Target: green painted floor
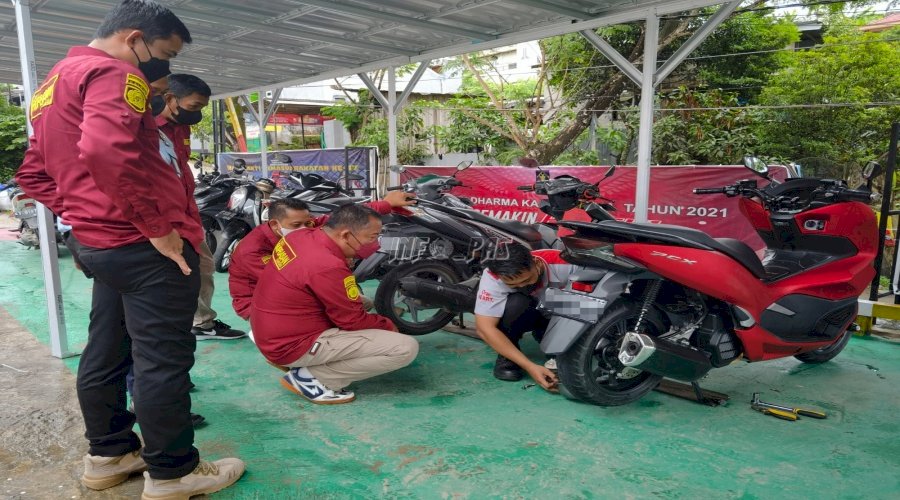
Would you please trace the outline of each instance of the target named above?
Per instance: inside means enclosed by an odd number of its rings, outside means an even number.
[[[215,498],[451,498],[605,498],[620,497],[769,498],[789,495],[802,498],[900,498],[900,397],[900,345],[879,339],[853,339],[844,353],[831,363],[815,366],[788,359],[754,365],[740,364],[712,372],[702,385],[732,395],[727,407],[709,408],[655,392],[630,407],[604,408],[581,404],[517,383],[502,383],[491,378],[492,352],[477,340],[441,332],[422,337],[419,358],[407,369],[354,385],[359,399],[354,404],[332,407],[312,406],[280,387],[278,372],[267,365],[249,340],[200,342],[193,377],[198,389],[193,393],[194,409],[208,418],[209,425],[197,431],[197,445],[204,457],[240,456],[247,462],[248,473],[234,487],[217,494]],[[46,313],[39,253],[10,242],[0,242],[0,304],[46,344]],[[91,286],[64,255],[61,266],[69,340],[76,350],[85,343]],[[824,409],[829,419],[786,422],[751,411],[748,403],[754,391],[761,392],[764,400]],[[225,322],[244,327],[231,310],[224,275],[217,275],[216,306]],[[536,359],[539,349],[532,341],[525,346]],[[64,361],[74,371],[78,357]]]

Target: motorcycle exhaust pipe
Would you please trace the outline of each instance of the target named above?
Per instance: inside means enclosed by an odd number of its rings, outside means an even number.
[[[451,312],[459,313],[466,312],[474,312],[476,291],[467,286],[458,284],[447,284],[421,278],[411,277],[400,278],[400,288],[404,295],[419,301],[426,305],[443,308]]]
[[[620,362],[626,366],[674,379],[692,382],[701,378],[711,370],[712,366],[707,356],[701,351],[685,346],[655,339],[647,335],[634,332],[628,332],[623,339],[619,355]]]

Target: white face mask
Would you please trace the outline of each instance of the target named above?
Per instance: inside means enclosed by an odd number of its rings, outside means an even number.
[[[296,228],[294,229],[290,229],[282,227],[283,228],[280,228],[281,235],[285,237],[292,232],[296,231],[298,229]]]

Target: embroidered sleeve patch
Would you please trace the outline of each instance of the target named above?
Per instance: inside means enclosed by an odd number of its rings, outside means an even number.
[[[292,248],[283,237],[275,246],[272,255],[272,259],[276,267],[280,272],[287,264],[294,260],[297,256]]]
[[[360,291],[358,286],[355,280],[355,276],[350,276],[346,277],[343,281],[347,296],[351,300],[356,301],[360,296]]]
[[[30,106],[30,119],[33,120],[42,114],[43,109],[52,104],[55,86],[57,80],[59,75],[57,73],[45,81],[35,92],[32,98]]]
[[[134,110],[139,113],[144,113],[146,109],[149,93],[149,88],[142,78],[129,72],[126,76],[124,95],[125,102]]]

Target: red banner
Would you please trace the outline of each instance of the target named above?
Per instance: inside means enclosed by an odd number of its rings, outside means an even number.
[[[694,195],[692,188],[721,187],[745,178],[758,178],[762,184],[766,182],[742,166],[661,166],[651,168],[648,218],[650,222],[685,226],[701,230],[715,237],[727,237],[740,239],[756,249],[763,249],[763,243],[739,210],[736,198],[729,198],[723,195]],[[472,167],[455,175],[464,185],[453,189],[454,194],[471,198],[475,208],[492,217],[517,220],[528,223],[545,222],[553,219],[539,210],[540,197],[530,192],[517,191],[517,186],[532,185],[535,180],[535,170],[521,167]],[[623,222],[633,220],[637,168],[632,166],[617,166],[614,175],[600,183],[600,194],[615,201],[616,211],[611,214]],[[568,167],[544,167],[552,177],[567,173],[587,182],[598,182],[609,167],[587,166]],[[408,167],[402,177],[403,181],[428,174],[451,175],[456,171],[455,167]],[[771,167],[770,176],[780,180],[788,176],[787,167]]]

